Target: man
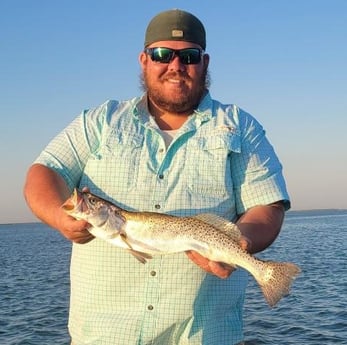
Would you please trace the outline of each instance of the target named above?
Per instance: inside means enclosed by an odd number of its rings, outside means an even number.
[[[242,342],[242,310],[247,279],[247,273],[216,262],[212,262],[194,252],[155,257],[144,266],[126,252],[93,237],[87,230],[89,225],[83,220],[78,221],[66,215],[61,208],[62,203],[68,198],[74,187],[88,187],[91,192],[107,199],[128,210],[161,212],[181,216],[185,216],[208,212],[217,214],[237,222],[243,236],[240,245],[251,253],[263,250],[273,242],[280,231],[285,210],[290,206],[280,164],[259,123],[250,115],[233,105],[225,105],[212,99],[208,91],[208,73],[209,55],[205,53],[206,45],[205,29],[201,21],[191,14],[180,10],[171,10],[157,14],[148,25],[145,36],[145,49],[139,55],[145,93],[141,97],[126,101],[109,101],[92,110],[85,111],[49,144],[29,170],[25,187],[25,197],[33,212],[44,222],[57,229],[67,238],[74,242],[71,263],[71,298],[69,328],[73,345],[92,344],[108,345],[123,344],[153,345],[186,344],[230,345]]]

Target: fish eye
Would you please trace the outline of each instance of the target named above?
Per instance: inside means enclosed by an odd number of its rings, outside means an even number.
[[[89,202],[94,205],[97,203],[97,199],[95,197],[91,196],[90,198],[89,196]]]

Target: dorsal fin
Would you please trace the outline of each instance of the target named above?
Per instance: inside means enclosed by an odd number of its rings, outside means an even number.
[[[241,237],[241,233],[239,229],[236,224],[226,219],[214,214],[204,213],[205,214],[200,214],[192,216],[192,218],[195,218],[212,226],[216,228],[227,235],[234,241],[235,241],[238,245]]]

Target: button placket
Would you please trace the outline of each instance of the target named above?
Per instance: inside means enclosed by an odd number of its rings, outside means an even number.
[[[160,266],[161,259],[160,257],[156,257],[154,258],[148,262],[149,265],[147,273],[148,274],[148,278],[147,303],[147,310],[151,311],[155,309],[155,304],[156,302],[159,298],[159,272],[158,270]]]
[[[142,328],[142,333],[145,340],[146,338],[146,345],[149,341],[155,337],[156,327],[160,311],[158,308],[158,303],[160,296],[160,275],[161,257],[156,256],[152,260],[148,261],[147,274],[147,279],[145,297],[144,303],[145,315],[144,320]]]

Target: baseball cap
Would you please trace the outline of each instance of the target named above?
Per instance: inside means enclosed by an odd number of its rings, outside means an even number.
[[[150,21],[146,29],[144,46],[146,47],[155,42],[172,40],[177,41],[185,41],[199,44],[204,51],[206,48],[206,35],[204,27],[200,20],[197,17],[190,13],[179,9],[174,9],[165,11],[158,14]]]

